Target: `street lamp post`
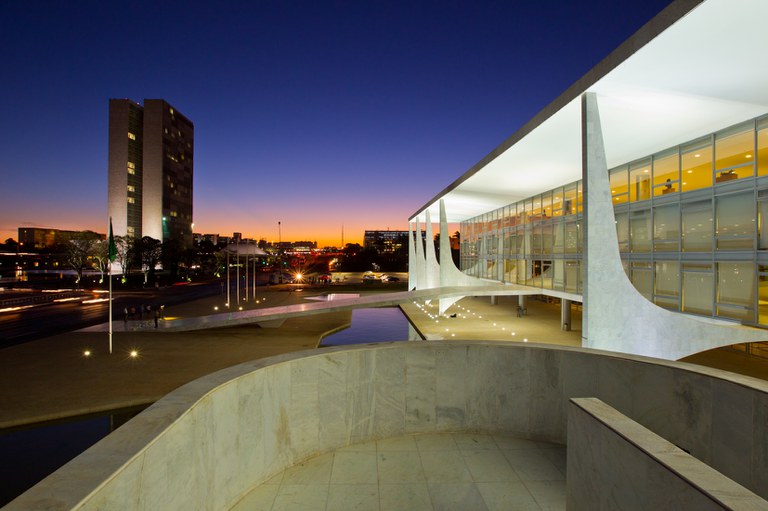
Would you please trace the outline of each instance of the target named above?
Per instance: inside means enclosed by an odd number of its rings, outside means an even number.
[[[278,244],[278,266],[279,276],[278,280],[281,285],[283,281],[282,254],[281,233],[281,222],[278,220],[279,239]]]
[[[230,244],[227,241],[226,254],[226,262],[227,284],[227,301],[226,305],[229,309],[230,303],[230,295],[231,291],[230,276],[230,253],[229,248]]]
[[[239,258],[240,260],[239,247],[240,239],[238,236],[236,243],[236,277],[237,281],[236,286],[236,291],[237,305],[240,306],[240,280],[239,282],[240,274],[240,265]]]
[[[245,268],[245,290],[244,301],[248,303],[249,294],[248,279],[249,265],[248,267],[249,261],[249,248],[250,242],[246,240]]]

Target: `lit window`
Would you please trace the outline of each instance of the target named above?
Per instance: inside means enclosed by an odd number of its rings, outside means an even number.
[[[130,169],[134,169],[135,168],[135,164],[132,162],[128,161],[127,163],[127,167]]]
[[[170,114],[173,115],[174,115],[174,109],[172,108],[170,108]]]
[[[135,134],[134,134],[130,132],[128,132],[128,138],[132,140],[136,140],[136,138]]]
[[[135,169],[131,167],[129,167],[127,171],[129,175],[135,175]]]
[[[127,200],[128,204],[134,204],[135,202],[135,198],[131,197],[128,197]]]
[[[135,186],[131,185],[128,185],[127,188],[128,192],[135,192]]]

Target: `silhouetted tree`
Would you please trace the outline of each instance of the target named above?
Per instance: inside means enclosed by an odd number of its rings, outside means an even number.
[[[117,250],[116,260],[120,267],[125,279],[130,268],[131,260],[132,238],[117,235],[119,236],[114,236],[114,240]]]
[[[100,272],[100,284],[104,282],[104,274],[106,273],[109,262],[108,257],[108,252],[109,244],[108,240],[99,240],[92,246],[92,254],[94,265]]]
[[[184,249],[183,245],[177,239],[170,239],[162,243],[161,252],[161,260],[163,269],[169,272],[171,279],[175,281],[177,279],[179,267]]]
[[[71,239],[62,245],[62,251],[64,254],[66,264],[75,271],[77,276],[75,284],[79,285],[85,268],[89,258],[93,254],[95,245],[98,240],[88,237],[80,237]]]
[[[144,284],[147,284],[150,279],[154,279],[155,270],[160,261],[162,253],[162,242],[149,236],[134,239],[132,245],[132,258],[135,265],[141,268],[144,275]]]

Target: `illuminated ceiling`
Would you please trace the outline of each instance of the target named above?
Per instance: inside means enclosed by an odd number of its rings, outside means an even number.
[[[438,220],[438,201],[444,198],[449,222],[457,222],[567,183],[581,179],[581,128],[580,93],[597,92],[609,169],[768,112],[768,67],[762,64],[762,52],[768,45],[768,30],[763,26],[768,15],[768,0],[705,0],[632,54],[633,48],[647,39],[655,24],[662,23],[682,4],[673,4],[651,21],[495,151],[441,192],[412,216],[424,220],[424,210],[430,209],[433,221]]]

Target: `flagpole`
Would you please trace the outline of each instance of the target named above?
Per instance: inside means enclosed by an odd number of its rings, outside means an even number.
[[[113,314],[112,309],[113,306],[112,301],[112,290],[111,267],[112,264],[108,256],[108,268],[109,290],[109,353],[112,354],[112,339],[113,331],[112,318]],[[111,229],[111,221],[110,223],[110,231]]]

